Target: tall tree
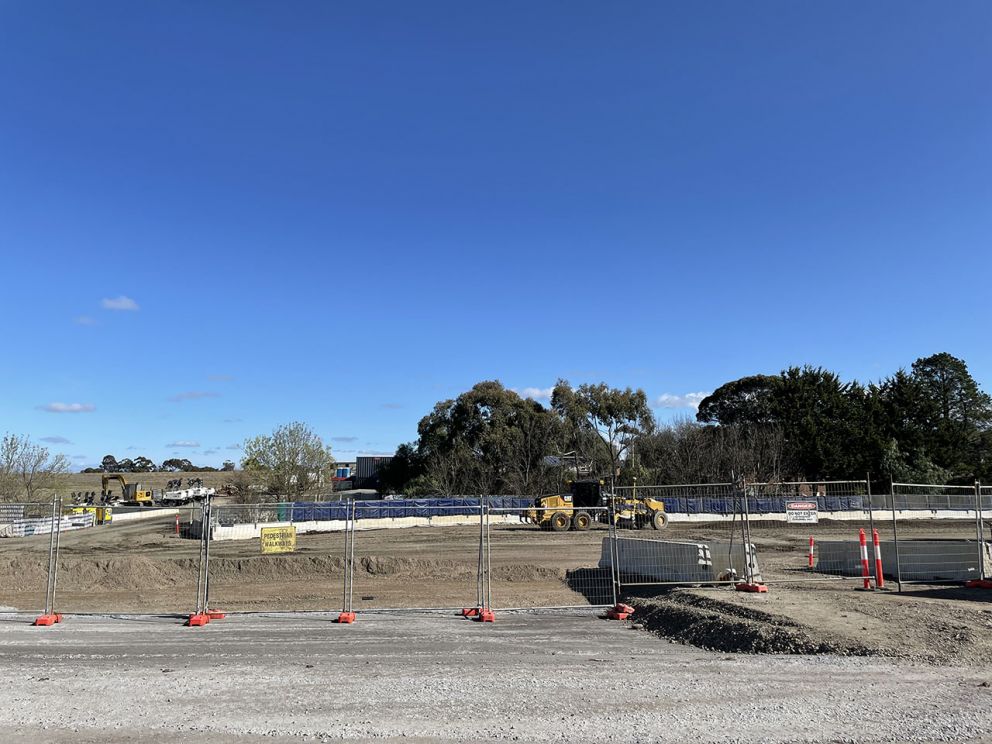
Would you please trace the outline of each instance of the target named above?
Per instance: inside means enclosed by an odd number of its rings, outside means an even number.
[[[558,380],[552,394],[552,408],[577,432],[590,432],[595,434],[610,465],[610,478],[613,482],[620,474],[620,466],[628,451],[636,439],[653,431],[655,422],[643,390],[609,388],[605,383],[581,385],[574,390],[566,380]]]
[[[281,495],[300,496],[318,490],[333,473],[334,460],[329,446],[325,445],[319,436],[303,423],[295,422],[277,427],[271,435],[254,437],[245,441],[243,448],[244,456],[241,468],[261,476],[269,493]]]
[[[543,461],[557,432],[557,422],[554,414],[535,401],[523,398],[497,381],[484,381],[454,399],[439,402],[418,424],[417,456],[426,476],[435,489],[442,492],[498,494],[514,492],[532,494],[540,491],[546,475]]]
[[[30,437],[6,434],[0,442],[0,498],[12,499],[21,497],[31,500],[39,497],[40,491],[61,488],[69,471],[69,461],[63,454],[50,452],[48,448],[32,442]]]

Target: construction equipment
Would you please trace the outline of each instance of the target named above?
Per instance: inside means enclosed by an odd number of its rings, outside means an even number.
[[[141,484],[135,483],[129,484],[121,473],[107,473],[102,476],[102,503],[106,504],[115,503],[131,506],[153,506],[153,490],[142,489]],[[118,500],[109,489],[111,481],[117,481],[121,484],[122,497]]]
[[[187,479],[187,488],[182,488],[182,478],[169,480],[166,490],[160,496],[159,500],[162,505],[179,506],[202,501],[216,493],[215,488],[205,488],[201,478]]]
[[[659,530],[667,526],[668,518],[663,502],[652,498],[618,497],[603,491],[604,481],[596,479],[583,479],[569,483],[569,493],[539,497],[535,499],[534,508],[527,511],[523,519],[537,525],[542,529],[558,532],[589,530],[594,520],[608,522],[611,513],[617,526],[638,529],[649,526]],[[612,507],[608,512],[601,511],[605,507]]]

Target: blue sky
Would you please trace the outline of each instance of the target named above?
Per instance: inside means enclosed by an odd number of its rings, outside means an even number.
[[[345,460],[360,452],[386,452],[416,436],[416,423],[434,403],[493,377],[510,387],[546,389],[559,377],[645,388],[663,418],[692,412],[683,397],[741,376],[806,363],[830,367],[846,378],[876,379],[942,350],[964,358],[984,388],[992,388],[989,325],[992,217],[991,5],[985,2],[665,3],[506,2],[485,9],[466,3],[174,2],[11,2],[0,4],[0,238],[5,278],[0,303],[5,352],[0,370],[0,428],[50,440],[83,466],[114,455],[181,456],[213,465],[238,454],[236,443],[285,421],[308,421]]]

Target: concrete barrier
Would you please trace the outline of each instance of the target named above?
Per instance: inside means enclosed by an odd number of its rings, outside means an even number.
[[[212,541],[260,539],[261,529],[270,527],[295,526],[297,534],[345,531],[347,524],[344,520],[291,521],[244,523],[229,525],[214,525],[211,534]],[[453,515],[448,516],[363,519],[356,520],[356,531],[422,527],[479,526],[479,515]],[[490,524],[520,523],[519,517],[515,515],[490,515]],[[200,533],[200,523],[194,520],[190,533],[193,538],[198,537]]]
[[[616,540],[617,560],[622,583],[629,586],[641,583],[714,583],[735,578],[742,579],[745,575],[746,554],[743,543],[725,541],[691,542],[622,537],[618,536]],[[614,563],[609,538],[603,538],[599,568],[611,568]],[[761,581],[756,549],[752,544],[750,551],[753,557],[755,580]]]
[[[980,577],[979,547],[976,540],[950,539],[918,540],[912,539],[898,541],[900,575],[903,581],[934,582],[962,582]],[[862,573],[858,542],[854,540],[821,540],[816,542],[816,558],[814,570],[835,575],[860,577]],[[888,577],[896,577],[897,566],[895,541],[883,540],[880,544],[884,574]],[[989,542],[985,543],[980,547],[987,577],[992,566],[992,553]]]

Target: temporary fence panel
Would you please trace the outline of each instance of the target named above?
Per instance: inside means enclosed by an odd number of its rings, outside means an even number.
[[[0,607],[10,610],[33,612],[44,610],[48,598],[49,562],[53,523],[65,530],[71,526],[53,511],[53,501],[43,502],[9,502],[0,504],[0,569],[3,575],[0,585]]]
[[[458,609],[476,607],[479,603],[479,574],[482,521],[482,503],[479,498],[446,499],[442,504],[418,505],[413,501],[354,502],[354,573],[351,591],[353,611],[359,614],[369,610],[413,609]]]
[[[340,609],[345,565],[345,532],[347,525],[347,502],[305,504],[287,503],[213,504],[211,508],[209,568],[209,609],[227,612],[331,611]]]
[[[882,527],[872,517],[867,481],[823,481],[815,482],[741,483],[742,511],[750,538],[755,547],[764,583],[850,579],[863,580],[864,564],[860,544],[860,537],[863,530],[867,546],[872,546],[873,530]],[[868,563],[870,574],[874,571],[874,560]]]
[[[196,546],[183,539],[178,525],[191,523],[196,506],[171,507],[141,506],[79,507],[66,502],[62,506],[62,526],[58,542],[56,610],[60,612],[99,613],[180,613],[188,610],[194,599],[196,572],[195,566]],[[65,522],[83,522],[93,525],[85,528],[65,530]]]
[[[609,512],[606,508],[538,508],[532,504],[526,508],[489,508],[490,559],[488,565],[493,607],[497,609],[556,607],[606,606],[616,603],[612,565],[609,560],[612,551]]]
[[[703,584],[712,585],[729,584],[744,580],[756,558],[745,545],[738,492],[731,483],[717,483],[621,488],[615,490],[611,502],[616,536],[612,559],[620,593],[651,592],[653,587]],[[659,514],[658,502],[664,505],[663,514]]]
[[[981,578],[989,561],[989,550],[981,535],[983,529],[980,506],[982,496],[977,486],[956,486],[923,484],[893,483],[887,501],[888,509],[897,541],[889,548],[883,544],[883,556],[893,575],[902,583],[955,583]]]

